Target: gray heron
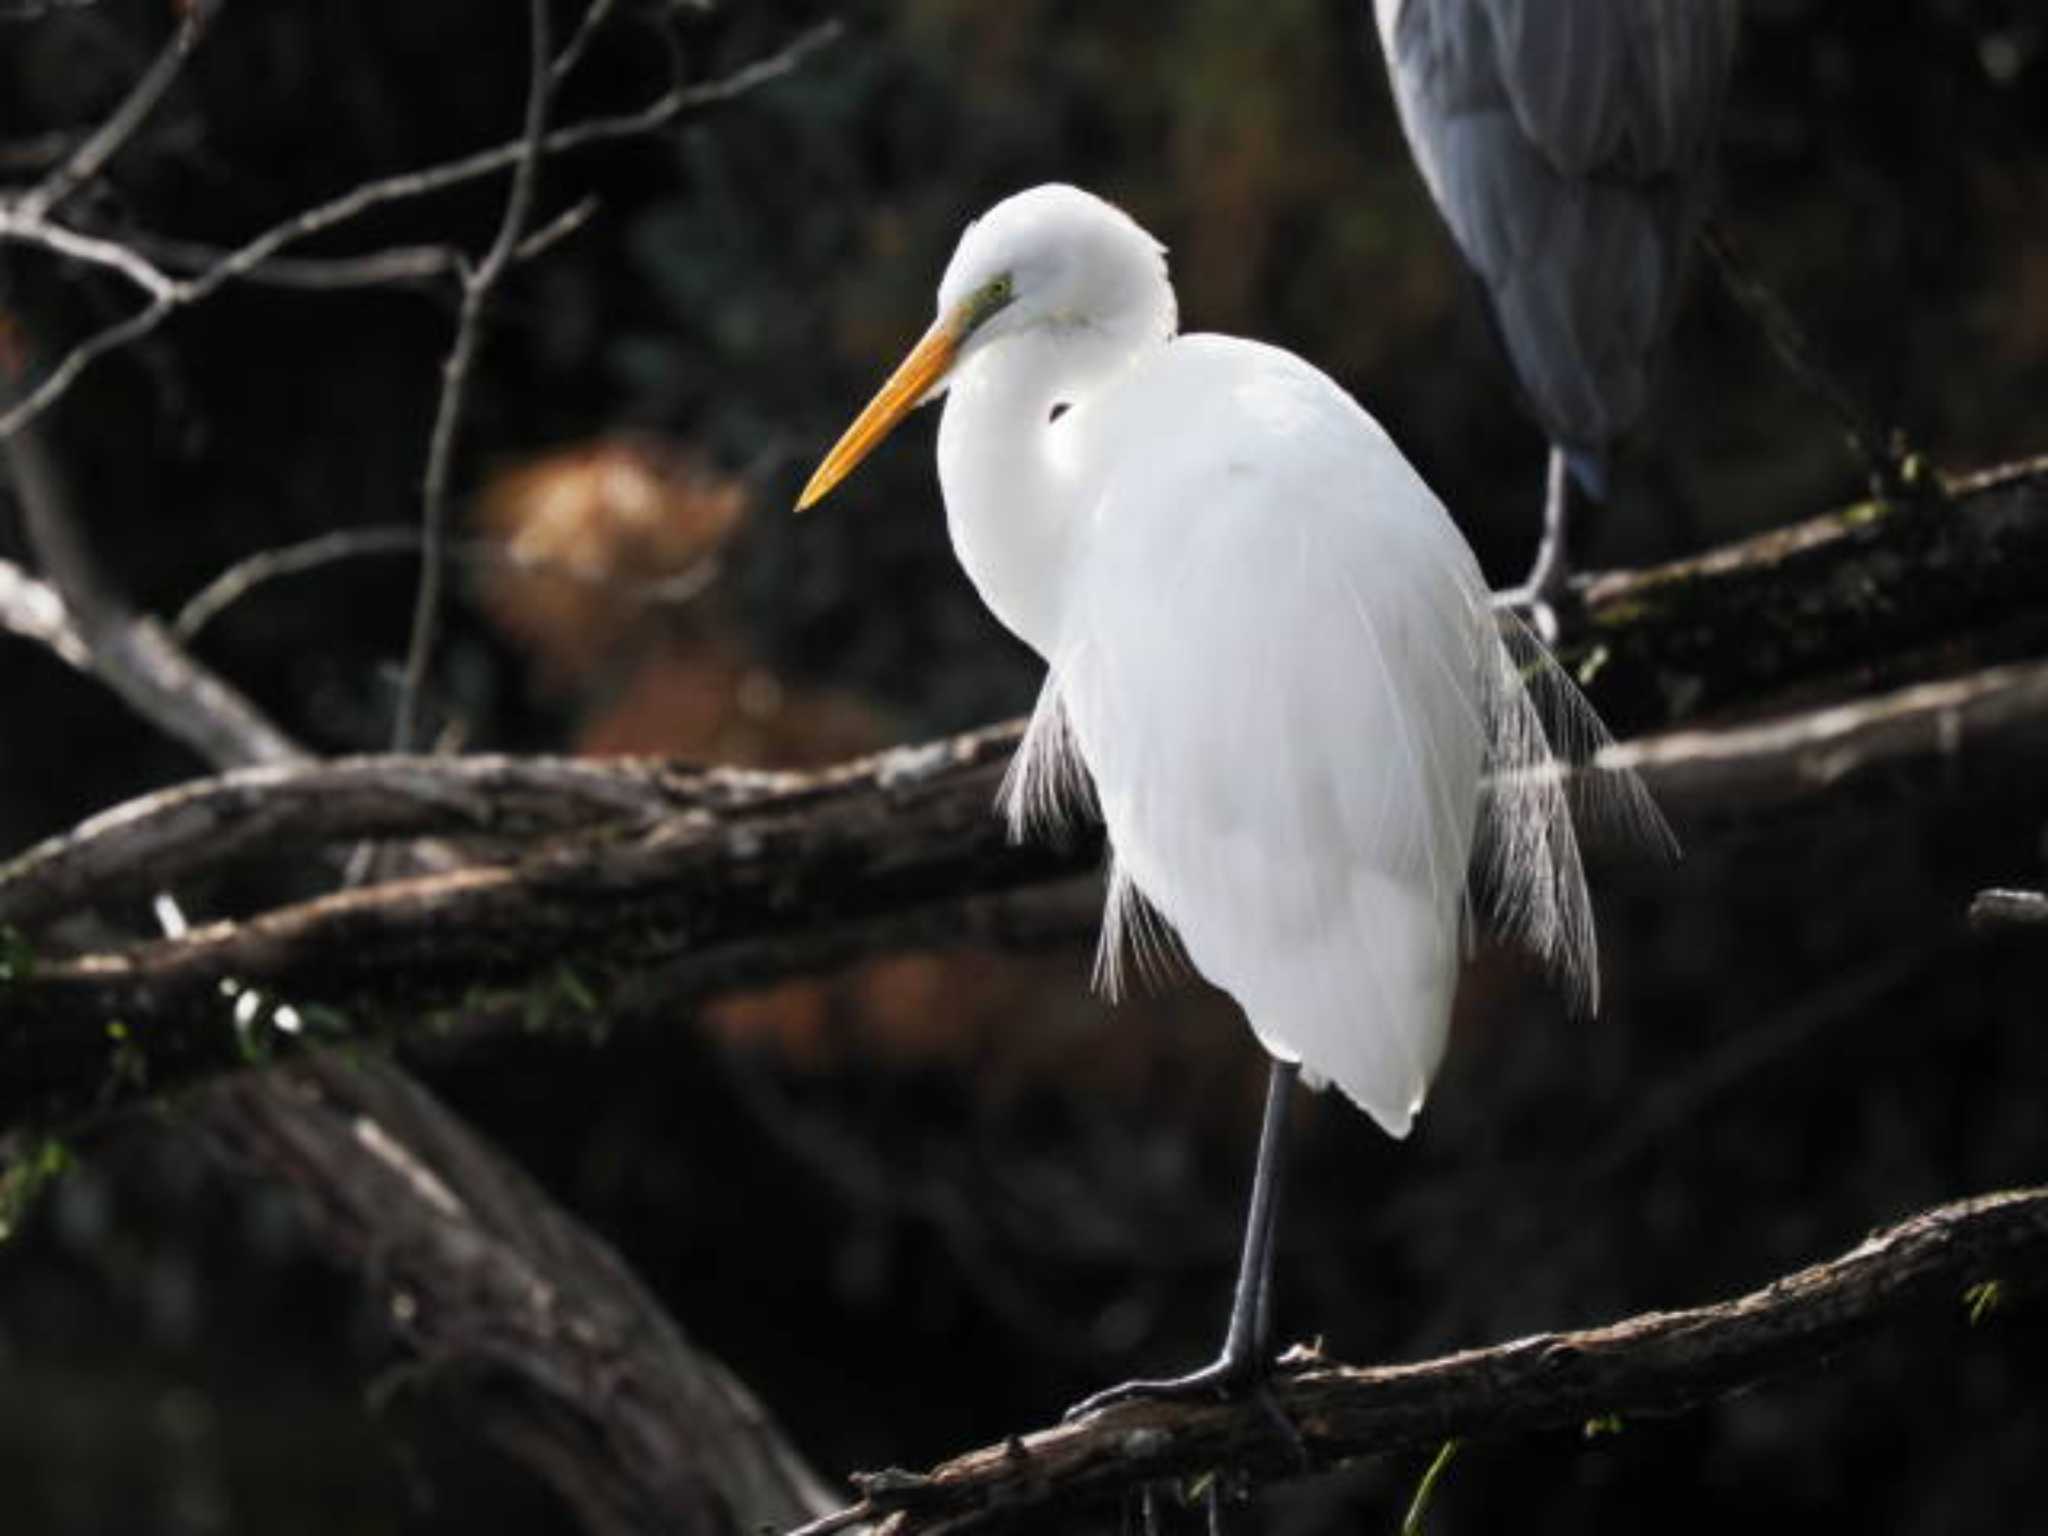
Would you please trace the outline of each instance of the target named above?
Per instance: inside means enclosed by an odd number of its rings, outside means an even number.
[[[1730,74],[1739,21],[1739,0],[1375,0],[1376,22],[1401,122],[1420,171],[1457,244],[1484,286],[1493,320],[1529,407],[1550,441],[1540,545],[1527,581],[1504,598],[1546,611],[1568,586],[1566,523],[1572,482],[1604,499],[1607,449],[1644,411],[1661,346],[1671,326],[1686,258],[1703,219],[1712,152]]]

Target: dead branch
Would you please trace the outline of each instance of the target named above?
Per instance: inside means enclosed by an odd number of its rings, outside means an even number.
[[[479,1427],[546,1476],[592,1531],[737,1536],[814,1516],[829,1498],[767,1414],[719,1362],[697,1354],[609,1248],[591,1235],[388,1061],[309,1058],[282,1072],[246,1073],[207,1085],[184,1102],[190,1124],[295,1189],[329,1255],[390,1295],[393,1326],[455,1385],[490,1389],[472,1394]],[[31,536],[53,577],[46,592],[80,665],[127,696],[154,723],[221,763],[272,763],[249,774],[317,772],[319,767],[240,695],[188,657],[154,621],[138,620],[103,580],[33,426],[5,445]],[[94,1028],[117,1078],[141,1065],[100,1020]],[[132,635],[147,624],[158,667],[137,673]]]
[[[462,1387],[478,1429],[547,1478],[593,1536],[686,1532],[693,1536],[743,1536],[812,1519],[838,1502],[789,1447],[770,1415],[723,1365],[688,1341],[608,1244],[577,1222],[423,1088],[386,1063],[319,1056],[275,1073],[246,1075],[213,1089],[202,1127],[213,1144],[259,1175],[290,1181],[312,1230],[328,1253],[360,1273],[399,1336],[438,1375]]]
[[[30,221],[38,221],[81,187],[95,178],[129,141],[166,94],[226,0],[193,0],[180,8],[179,20],[168,43],[119,105],[45,179],[14,202],[14,212]]]
[[[2048,663],[2032,662],[1991,668],[1965,677],[1921,684],[1882,695],[1738,727],[1682,730],[1620,744],[1598,759],[1604,767],[1634,770],[1673,816],[1698,826],[1792,809],[1838,792],[1915,786],[1936,791],[1988,754],[2002,759],[2017,772],[2035,771],[2048,757]]]
[[[392,733],[393,750],[404,753],[415,745],[426,676],[437,634],[447,548],[448,491],[454,451],[467,399],[467,386],[478,343],[482,314],[521,242],[533,204],[553,82],[548,0],[529,0],[530,70],[522,146],[496,235],[482,262],[461,272],[462,295],[454,339],[443,367],[442,386],[432,426],[422,492],[423,543],[408,649]]]
[[[479,1427],[546,1476],[593,1531],[732,1536],[813,1516],[829,1499],[763,1409],[718,1362],[696,1354],[614,1254],[388,1062],[307,1059],[287,1073],[248,1073],[206,1086],[183,1104],[190,1122],[296,1188],[327,1251],[385,1290],[398,1332],[440,1368],[437,1380],[488,1389],[472,1395]],[[217,764],[308,764],[307,755],[244,698],[189,657],[160,625],[135,615],[98,569],[38,431],[30,425],[5,441],[5,462],[47,584],[7,566],[0,577],[8,624],[114,687],[153,723]]]
[[[540,842],[516,860],[356,889],[122,951],[47,962],[9,986],[0,1039],[0,1120],[60,1117],[241,1066],[252,1046],[232,1015],[288,1007],[357,1036],[435,1038],[459,1027],[465,1038],[529,1025],[535,1017],[631,1013],[635,997],[655,990],[667,1002],[826,967],[884,946],[1002,936],[1012,892],[1088,874],[1100,858],[1094,835],[1061,846],[1008,844],[989,806],[1017,733],[1008,725],[811,774],[696,771],[658,762],[373,759],[239,775],[163,793],[102,817],[0,869],[0,912],[46,912],[86,891],[189,875],[254,847],[353,837],[577,830]],[[1634,769],[1675,818],[1694,828],[1867,794],[1990,785],[2048,761],[2048,663],[2031,663],[1726,732],[1688,731],[1613,747],[1605,763]],[[110,1076],[103,1027],[124,1022],[123,1059],[147,1061],[146,1083]],[[305,1038],[291,1031],[261,1047],[293,1048]]]
[[[287,577],[304,574],[334,563],[367,557],[416,554],[424,544],[424,533],[417,525],[373,525],[339,529],[288,545],[254,552],[221,571],[179,608],[169,627],[178,640],[189,645],[207,626],[262,585]],[[647,606],[679,606],[701,595],[718,575],[718,556],[708,555],[674,575],[638,583],[620,583],[614,573],[587,572],[563,563],[548,566],[549,578],[604,588],[609,595]],[[449,542],[449,558],[477,565],[529,570],[504,541],[473,538]],[[0,625],[11,625],[4,583],[0,585]]]
[[[0,626],[19,637],[44,646],[69,665],[84,671],[90,660],[84,643],[61,596],[48,583],[36,578],[11,561],[0,561]]]
[[[0,415],[0,439],[9,436],[59,400],[93,364],[155,332],[173,314],[208,298],[226,284],[251,276],[292,245],[345,224],[378,206],[420,198],[517,168],[526,154],[524,136],[456,160],[364,183],[339,196],[282,221],[235,248],[194,276],[173,280],[145,306],[78,343]],[[788,74],[841,33],[840,24],[829,20],[800,34],[778,52],[714,81],[694,85],[674,84],[657,99],[635,112],[592,118],[544,133],[539,144],[544,158],[597,144],[647,136],[704,110],[729,102]],[[9,225],[0,221],[0,242],[12,237]]]
[[[1109,1505],[1146,1484],[1224,1471],[1263,1481],[1287,1480],[1364,1455],[1432,1448],[1453,1437],[1500,1437],[1615,1416],[1674,1413],[1830,1357],[1885,1328],[1975,1321],[2048,1282],[2048,1188],[1984,1195],[1934,1208],[1879,1233],[1839,1258],[1790,1274],[1742,1297],[1684,1311],[1644,1314],[1602,1328],[1532,1337],[1415,1364],[1371,1367],[1337,1366],[1299,1349],[1272,1389],[1279,1411],[1299,1434],[1304,1463],[1258,1401],[1201,1405],[1135,1402],[961,1455],[924,1473],[893,1471],[861,1478],[864,1500],[807,1528],[814,1533],[870,1521],[889,1536],[958,1536],[982,1530],[1055,1529],[1078,1510]]]
[[[24,529],[64,618],[58,638],[67,632],[77,641],[78,664],[84,665],[150,723],[214,764],[280,763],[303,760],[306,754],[230,684],[195,664],[155,619],[138,615],[107,589],[70,509],[62,477],[39,432],[29,426],[0,440],[0,451],[22,512]]]
[[[1837,695],[1901,680],[1896,659],[1919,646],[1987,641],[1992,658],[2038,651],[2043,616],[2048,613],[2048,459],[2034,459],[1951,480],[1941,496],[1899,505],[1865,502],[1663,566],[1594,576],[1583,589],[1584,612],[1566,615],[1561,651],[1573,662],[1612,729],[1627,735],[1705,713],[1755,705],[1772,692],[1829,678]],[[1999,625],[2031,626],[2018,645],[1994,643]]]
[[[1995,932],[2005,930],[2037,930],[2048,927],[2048,892],[2013,889],[1988,889],[1978,893],[1971,902],[1968,915],[1972,927],[1980,932]]]

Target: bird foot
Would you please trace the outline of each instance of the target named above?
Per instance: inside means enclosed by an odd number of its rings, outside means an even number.
[[[1251,1399],[1262,1409],[1298,1464],[1308,1466],[1309,1457],[1300,1432],[1282,1409],[1269,1384],[1277,1364],[1254,1356],[1233,1357],[1227,1354],[1207,1366],[1179,1377],[1134,1380],[1097,1392],[1068,1409],[1062,1419],[1071,1423],[1110,1406],[1141,1399],[1164,1401]],[[1321,1356],[1297,1350],[1290,1350],[1279,1364],[1299,1367],[1316,1362]]]
[[[1062,1417],[1069,1423],[1116,1404],[1141,1399],[1176,1401],[1192,1399],[1229,1399],[1246,1391],[1266,1374],[1252,1357],[1233,1358],[1227,1354],[1205,1367],[1177,1377],[1128,1381],[1095,1393],[1069,1408]]]

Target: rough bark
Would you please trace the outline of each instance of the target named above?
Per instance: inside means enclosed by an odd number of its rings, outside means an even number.
[[[1296,1448],[1262,1403],[1132,1403],[964,1454],[922,1473],[895,1471],[856,1478],[865,1499],[809,1527],[810,1536],[868,1521],[890,1536],[962,1536],[969,1532],[1060,1528],[1079,1510],[1108,1505],[1146,1484],[1224,1471],[1260,1482],[1294,1477],[1363,1455],[1434,1448],[1449,1438],[1504,1436],[1618,1416],[1670,1413],[1834,1356],[1874,1332],[1946,1316],[1960,1326],[1995,1324],[1997,1311],[2039,1291],[2048,1274],[2048,1188],[1988,1195],[1931,1209],[1884,1231],[1840,1257],[1778,1279],[1744,1296],[1685,1311],[1650,1313],[1586,1331],[1544,1334],[1411,1365],[1338,1366],[1302,1350],[1273,1385],[1273,1402],[1300,1439]]]
[[[1612,729],[1626,735],[1708,712],[1754,703],[1780,690],[1849,672],[1862,684],[1899,680],[1898,659],[1943,641],[1992,650],[1999,660],[2022,638],[2038,640],[2048,613],[2048,457],[1954,478],[1940,491],[1906,503],[1864,502],[1662,566],[1593,576],[1583,589],[1583,610],[1566,616],[1560,649],[1577,667]],[[2021,636],[1998,634],[2017,622]]]
[[[246,1074],[210,1089],[200,1127],[214,1143],[259,1175],[288,1181],[323,1248],[360,1274],[398,1334],[443,1385],[458,1387],[470,1421],[552,1484],[588,1531],[608,1536],[664,1531],[740,1536],[810,1520],[834,1504],[830,1491],[789,1449],[773,1419],[724,1366],[688,1341],[609,1245],[578,1223],[423,1088],[387,1064],[326,1053],[266,1074]]]
[[[1009,845],[989,803],[1016,736],[1007,726],[808,774],[695,773],[663,764],[445,763],[374,758],[301,770],[266,769],[162,795],[109,815],[0,872],[0,910],[21,910],[17,889],[81,891],[85,872],[123,863],[109,843],[127,845],[160,881],[247,844],[413,830],[547,825],[531,801],[536,786],[569,786],[556,805],[564,817],[606,817],[605,828],[544,843],[522,859],[359,888],[121,951],[46,962],[5,984],[0,1040],[0,1120],[62,1120],[333,1036],[429,1040],[633,1013],[637,997],[676,1001],[827,966],[887,945],[1086,932],[1093,910],[1068,898],[1033,905],[1022,892],[1083,877],[1100,862],[1094,834],[1055,844]],[[1860,796],[1994,787],[2048,762],[2048,662],[1989,670],[1780,720],[1624,742],[1588,773],[1632,769],[1686,830]]]

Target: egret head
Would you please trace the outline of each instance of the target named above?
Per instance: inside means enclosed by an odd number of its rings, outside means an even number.
[[[1126,214],[1103,200],[1070,185],[1047,184],[1014,194],[967,227],[940,284],[937,317],[929,330],[822,462],[798,501],[800,511],[822,499],[914,407],[943,393],[957,368],[1008,338],[1026,334],[1052,335],[1081,354],[1126,353],[1172,336],[1177,314],[1161,245]]]

